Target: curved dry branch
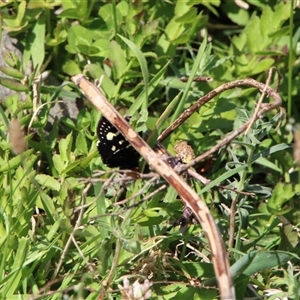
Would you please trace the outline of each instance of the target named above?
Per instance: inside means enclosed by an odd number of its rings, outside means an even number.
[[[258,117],[270,110],[278,107],[282,104],[281,98],[277,91],[273,90],[272,88],[267,85],[250,78],[246,79],[242,79],[226,83],[209,92],[209,93],[197,100],[197,102],[192,105],[181,114],[176,121],[172,124],[160,134],[157,140],[161,142],[166,138],[176,129],[184,122],[197,110],[203,105],[208,102],[215,97],[225,91],[238,87],[247,86],[256,88],[264,92],[276,100],[272,103],[268,104],[260,111],[259,110]],[[247,125],[246,127],[250,124],[246,123]]]
[[[171,185],[172,185],[181,197],[185,205],[192,209],[193,212],[198,219],[208,240],[210,246],[213,264],[220,291],[220,299],[226,300],[235,299],[235,292],[230,272],[228,258],[221,235],[211,215],[209,210],[204,202],[186,182],[150,148],[147,144],[130,126],[106,99],[99,90],[82,75],[78,75],[71,78],[81,89],[93,104],[104,116],[110,122],[118,129],[149,164],[154,169]]]
[[[234,131],[226,135],[220,142],[210,149],[197,157],[192,161],[187,164],[181,166],[180,172],[182,172],[202,161],[207,157],[211,155],[218,150],[228,144],[241,133],[247,130],[251,124],[265,114],[273,109],[281,107],[282,102],[281,98],[278,92],[267,85],[256,81],[253,79],[247,79],[231,82],[230,85],[225,84],[219,87],[220,88],[226,86],[226,90],[230,88],[227,87],[233,88],[236,87],[236,84],[245,85],[255,87],[263,91],[275,100],[271,103],[264,103],[254,116],[244,124]],[[205,99],[207,103],[210,100]],[[185,120],[189,117],[185,116]],[[199,101],[199,103],[202,98],[203,100],[203,96]],[[215,92],[218,88],[214,90]],[[185,111],[181,116],[186,112]]]

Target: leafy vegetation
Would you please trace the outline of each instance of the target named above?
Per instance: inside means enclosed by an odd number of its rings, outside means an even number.
[[[182,234],[177,226],[166,232],[173,222],[181,217],[183,205],[172,187],[163,187],[163,181],[151,181],[151,172],[134,179],[128,172],[110,169],[104,165],[96,150],[96,127],[101,115],[86,101],[71,80],[71,76],[81,73],[101,85],[101,90],[121,113],[131,115],[134,128],[141,133],[150,127],[156,137],[197,100],[224,83],[251,77],[260,82],[266,83],[270,68],[276,68],[269,84],[281,94],[284,109],[270,111],[255,122],[250,129],[194,167],[196,171],[211,180],[208,187],[193,178],[193,187],[208,205],[222,234],[230,259],[237,299],[276,299],[280,298],[299,299],[299,192],[299,168],[294,162],[292,143],[294,134],[288,125],[290,116],[299,121],[299,61],[300,13],[291,1],[218,1],[214,0],[196,1],[61,1],[27,0],[0,2],[3,29],[18,40],[22,53],[21,58],[8,48],[2,54],[5,65],[1,66],[0,84],[14,92],[2,99],[0,110],[0,182],[1,208],[0,221],[0,299],[60,299],[68,294],[72,299],[142,299],[140,293],[152,292],[151,299],[217,299],[218,293],[208,243],[199,224],[192,224]],[[181,140],[187,141],[198,156],[212,148],[229,133],[234,132],[252,117],[262,91],[254,88],[238,86],[224,92],[202,106],[162,143],[174,155],[174,145]],[[194,78],[200,75],[214,79],[195,82]],[[274,101],[266,96],[262,105]],[[20,126],[27,130],[24,138]],[[123,287],[132,288],[127,294]]]

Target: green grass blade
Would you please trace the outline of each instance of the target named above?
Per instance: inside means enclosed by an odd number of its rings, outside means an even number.
[[[189,90],[190,92],[191,85],[195,76],[197,72],[201,73],[201,69],[203,69],[206,61],[211,50],[211,43],[207,48],[207,37],[205,37],[201,45],[197,54],[196,59],[194,63],[187,83],[181,100],[179,104],[171,121],[173,123],[178,117],[182,112],[183,108],[188,96]]]
[[[143,54],[137,46],[132,42],[124,37],[120,35],[118,35],[127,45],[132,51],[135,55],[137,59],[139,62],[141,69],[145,87],[145,98],[143,104],[144,104],[142,108],[147,109],[148,105],[148,91],[149,77],[149,73],[147,65],[147,62]]]

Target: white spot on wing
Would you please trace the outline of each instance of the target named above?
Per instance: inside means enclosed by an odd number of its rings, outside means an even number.
[[[117,134],[116,133],[108,132],[106,136],[106,139],[110,141],[114,139],[115,138]]]

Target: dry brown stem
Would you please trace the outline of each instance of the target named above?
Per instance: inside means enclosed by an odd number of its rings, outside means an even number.
[[[153,151],[147,144],[130,126],[108,101],[100,91],[82,75],[78,75],[71,78],[80,88],[93,104],[104,116],[110,122],[119,130],[148,163],[152,169],[156,170],[178,193],[186,206],[190,207],[198,219],[209,242],[213,264],[220,291],[220,299],[226,300],[235,299],[235,292],[230,272],[228,258],[221,235],[211,215],[209,210],[204,202],[186,182],[170,167],[162,160],[160,156]],[[109,287],[111,275],[106,285]]]

